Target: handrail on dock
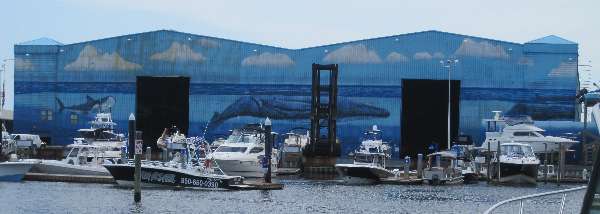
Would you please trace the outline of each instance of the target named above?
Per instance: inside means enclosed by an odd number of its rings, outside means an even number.
[[[563,214],[564,206],[565,208],[566,193],[581,190],[587,189],[587,186],[580,186],[582,187],[578,187],[566,189],[547,192],[539,193],[528,195],[513,198],[502,201],[494,205],[485,211],[484,214],[489,214],[496,209],[501,206],[508,203],[516,201],[520,201],[520,208],[519,213],[522,214],[523,212],[523,205],[524,207],[523,201],[527,199],[535,198],[550,195],[558,194],[563,193],[562,197],[561,206],[559,213]]]

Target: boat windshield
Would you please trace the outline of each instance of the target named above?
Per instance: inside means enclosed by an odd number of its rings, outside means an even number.
[[[301,150],[299,146],[293,145],[288,145],[284,147],[283,150],[283,151],[288,152],[300,152],[300,150]]]
[[[532,147],[524,145],[503,145],[501,149],[501,155],[513,156],[522,157],[530,157],[534,156],[534,153]]]
[[[378,156],[380,155],[365,154],[357,153],[354,158],[355,163],[356,162],[367,163],[379,163],[381,160],[382,159]]]
[[[381,137],[381,131],[377,131],[369,130],[370,131],[366,131],[364,134],[363,140],[371,140],[375,141],[383,139]]]
[[[238,147],[224,146],[219,146],[215,152],[224,152],[239,153],[243,153],[248,149],[245,147]]]

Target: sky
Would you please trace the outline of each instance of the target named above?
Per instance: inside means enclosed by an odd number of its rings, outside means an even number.
[[[86,0],[46,0],[42,1],[20,0],[16,1],[2,1],[0,9],[0,60],[13,59],[13,45],[45,36],[66,44],[135,33],[164,29],[289,48],[298,48],[429,30],[435,30],[521,43],[549,35],[555,35],[579,43],[579,65],[593,65],[580,67],[581,79],[589,79],[599,83],[600,75],[595,71],[599,67],[593,67],[595,62],[600,62],[600,20],[600,0],[543,1],[506,0],[502,1],[459,0],[447,1],[418,0],[408,1],[309,0],[293,1],[270,0],[238,1],[226,0],[212,1],[190,0]],[[13,109],[13,61],[7,60],[5,77],[7,96],[5,108]]]

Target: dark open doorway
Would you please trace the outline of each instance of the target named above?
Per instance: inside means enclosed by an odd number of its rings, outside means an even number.
[[[136,128],[143,132],[142,138],[144,141],[144,147],[149,146],[156,148],[156,140],[162,133],[164,128],[168,128],[174,125],[178,127],[180,131],[187,135],[189,124],[189,89],[190,77],[160,77],[138,76],[136,80]]]
[[[427,154],[428,148],[432,143],[437,143],[440,150],[447,149],[447,132],[448,98],[448,80],[402,80],[402,105],[401,128],[401,157],[408,155],[414,158],[418,153]],[[456,80],[451,80],[451,136],[454,140],[458,133],[459,119],[460,81]]]

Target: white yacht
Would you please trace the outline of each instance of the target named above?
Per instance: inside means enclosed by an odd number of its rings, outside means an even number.
[[[227,138],[226,142],[221,144],[216,150],[208,155],[206,159],[211,159],[215,161],[218,166],[226,175],[235,176],[239,176],[257,178],[263,177],[266,172],[266,166],[264,166],[265,148],[265,138],[262,126],[257,124],[251,124],[246,126],[243,128],[233,130],[231,135]],[[277,150],[273,149],[271,162],[272,176],[274,176],[277,168]]]
[[[493,164],[498,160],[492,160],[492,164],[495,168],[491,171],[494,172],[491,178],[496,178],[497,180],[500,175],[499,181],[502,183],[529,184],[536,184],[536,180],[538,175],[538,168],[541,161],[536,157],[532,148],[529,144],[517,143],[505,143],[501,144],[500,159],[500,174],[498,176],[497,164]]]
[[[392,171],[386,169],[386,161],[391,157],[389,144],[381,139],[382,130],[378,130],[375,124],[372,129],[365,132],[365,136],[361,143],[360,147],[354,152],[354,160],[352,164],[336,164],[335,167],[338,173],[347,184],[366,184],[379,182],[383,179],[396,176]]]
[[[498,144],[509,143],[523,143],[531,146],[536,154],[547,152],[558,152],[560,144],[564,145],[567,148],[578,142],[567,138],[549,136],[545,136],[542,134],[545,130],[535,126],[529,118],[522,120],[512,120],[502,117],[500,111],[494,111],[495,115],[493,119],[489,120],[486,120],[487,125],[486,130],[486,138],[481,147],[484,149],[488,149],[488,143],[491,151],[496,151]]]

